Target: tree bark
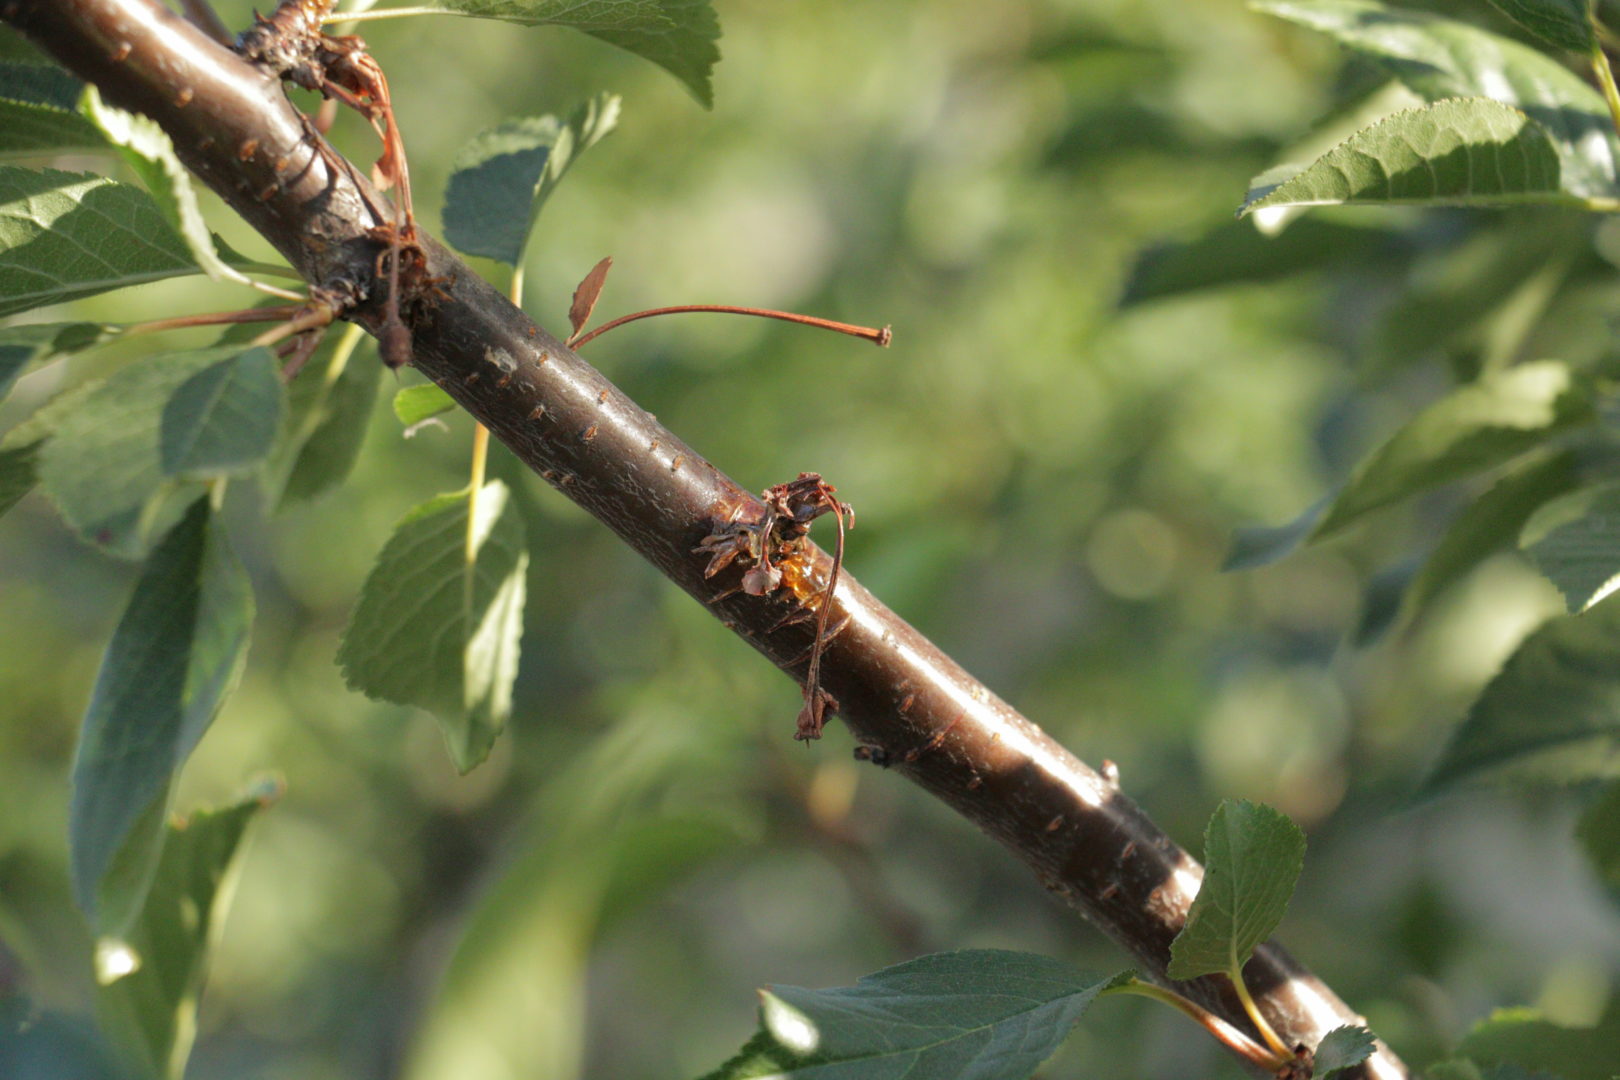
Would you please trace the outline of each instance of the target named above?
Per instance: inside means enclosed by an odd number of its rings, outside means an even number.
[[[1107,778],[1085,765],[972,677],[845,573],[833,598],[830,625],[843,627],[827,644],[821,674],[841,717],[870,757],[920,785],[1013,851],[1042,883],[1124,947],[1147,977],[1173,988],[1245,1031],[1254,1032],[1227,980],[1215,976],[1178,984],[1165,977],[1170,941],[1181,928],[1203,871]],[[763,521],[765,508],[425,233],[419,236],[430,286],[414,290],[403,310],[417,367],[484,424],[533,470],[598,518],[742,638],[802,684],[814,633],[813,620],[782,621],[813,606],[831,567],[828,554],[807,544],[794,587],[761,598],[736,589],[745,559],[710,579],[699,543],[729,523]],[[281,252],[311,285],[360,299],[347,315],[375,334],[382,326],[387,285],[376,272],[393,211],[361,172],[333,151],[286,98],[278,81],[153,0],[2,0],[0,14],[120,107],[149,115],[168,132],[182,160]],[[1276,944],[1258,949],[1245,974],[1263,1013],[1286,1042],[1314,1047],[1327,1030],[1360,1018]],[[1389,1080],[1408,1075],[1400,1060],[1383,1047],[1364,1067],[1364,1075]]]

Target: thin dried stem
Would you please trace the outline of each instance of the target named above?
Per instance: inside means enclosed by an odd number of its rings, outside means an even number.
[[[789,312],[734,305],[679,305],[641,311],[614,319],[571,341],[571,347],[579,348],[610,330],[627,323],[650,317],[671,314],[698,312],[738,314],[775,319],[830,330],[871,341],[880,347],[886,347],[892,339],[891,327],[871,328]]]

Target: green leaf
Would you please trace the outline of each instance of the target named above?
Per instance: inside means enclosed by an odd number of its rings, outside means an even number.
[[[484,759],[510,713],[512,684],[517,672],[528,557],[521,518],[503,483],[491,480],[473,501],[466,492],[437,496],[410,512],[397,526],[364,585],[337,654],[348,685],[372,697],[429,709],[439,718],[453,761],[465,773]],[[469,503],[473,503],[473,526],[469,532]]]
[[[1524,526],[1521,543],[1542,573],[1560,589],[1570,613],[1584,612],[1620,587],[1620,485],[1611,484],[1577,490],[1540,508]]]
[[[1540,1018],[1534,1011],[1526,1009],[1500,1010],[1474,1028],[1462,1041],[1456,1052],[1485,1066],[1510,1065],[1556,1074],[1566,1080],[1609,1080],[1616,1075],[1616,1047],[1620,1045],[1620,1007],[1611,1002],[1603,1017],[1592,1027],[1574,1028],[1557,1025]]]
[[[966,950],[925,956],[860,978],[855,986],[823,990],[777,986],[761,992],[761,1029],[736,1056],[704,1080],[809,1080],[820,1077],[876,1080],[923,1077],[935,1080],[1023,1080],[1056,1050],[1092,1001],[1121,978],[1097,976],[1038,955],[1000,950]]]
[[[197,1007],[206,975],[208,955],[228,905],[234,857],[250,819],[280,796],[279,785],[270,782],[239,803],[216,810],[199,810],[166,826],[162,855],[141,912],[117,947],[126,950],[125,963],[139,964],[133,972],[97,988],[97,1011],[102,1027],[143,1075],[180,1080],[195,1032]]]
[[[715,43],[720,35],[719,24],[710,0],[430,0],[426,7],[452,14],[495,19],[526,25],[557,25],[575,28],[658,64],[679,79],[705,108],[712,107],[712,68],[721,56]]]
[[[1381,66],[1429,101],[1458,97],[1487,97],[1516,107],[1530,116],[1550,137],[1559,155],[1563,190],[1583,198],[1614,197],[1620,190],[1616,180],[1617,143],[1608,109],[1601,95],[1558,61],[1524,45],[1458,21],[1363,0],[1252,0],[1252,7],[1325,33]]]
[[[393,411],[398,420],[408,428],[420,423],[424,420],[456,408],[456,403],[448,394],[435,384],[426,383],[404,388],[396,393],[393,400]]]
[[[287,421],[260,478],[266,505],[279,508],[293,501],[311,499],[342,483],[352,469],[362,448],[380,382],[382,365],[371,358],[354,361],[353,354],[364,333],[352,324],[328,340],[289,388]]]
[[[154,120],[103,103],[95,86],[86,87],[79,110],[116,147],[152,195],[171,228],[182,237],[198,267],[212,279],[248,284],[250,279],[223,260],[215,247],[215,240],[204,219],[187,169],[179,161],[170,138]]]
[[[1329,1031],[1323,1038],[1316,1049],[1313,1076],[1318,1080],[1325,1080],[1335,1073],[1353,1067],[1368,1058],[1376,1049],[1374,1036],[1367,1029],[1358,1026],[1346,1025]]]
[[[520,264],[537,217],[549,195],[578,156],[614,129],[620,112],[620,97],[603,93],[579,105],[564,123],[550,115],[512,119],[479,133],[462,148],[453,162],[443,214],[446,241],[463,253],[496,259],[514,267]]]
[[[1172,943],[1168,975],[1180,981],[1211,973],[1237,973],[1258,944],[1267,939],[1281,920],[1303,866],[1305,835],[1287,816],[1270,807],[1245,801],[1225,800],[1214,813],[1205,834],[1205,875],[1184,927]]]
[[[75,407],[62,412],[54,434],[42,451],[39,467],[40,481],[66,520],[82,537],[123,558],[142,558],[156,537],[173,524],[198,488],[197,483],[168,476],[163,466],[163,418],[171,398],[198,372],[243,352],[239,344],[142,359],[120,370],[78,400]]]
[[[0,328],[0,400],[4,399],[17,378],[32,365],[89,348],[117,336],[121,332],[120,328],[82,322],[31,324]]]
[[[104,655],[83,725],[74,765],[70,821],[71,861],[75,898],[100,933],[118,937],[141,907],[157,866],[164,812],[173,777],[207,729],[240,675],[254,608],[250,581],[212,523],[207,500],[198,499],[152,553]]]
[[[1484,774],[1505,772],[1559,781],[1606,774],[1614,769],[1608,758],[1620,736],[1620,606],[1608,605],[1581,616],[1553,618],[1525,639],[1474,703],[1422,787],[1421,795],[1428,796]]]
[[[1559,157],[1545,132],[1526,115],[1513,107],[1482,98],[1446,100],[1395,114],[1362,131],[1287,179],[1256,183],[1246,197],[1239,215],[1283,207],[1355,204],[1401,204],[1463,206],[1499,206],[1520,203],[1584,204],[1582,199],[1562,192]]]
[[[1547,43],[1567,49],[1588,53],[1596,42],[1592,19],[1590,0],[1491,0],[1492,4],[1524,28]]]
[[[1620,897],[1620,782],[1611,782],[1604,787],[1600,796],[1583,813],[1576,827],[1576,837],[1586,852],[1598,877],[1616,897]]]
[[[1403,607],[1412,615],[1422,611],[1440,594],[1492,554],[1515,542],[1524,526],[1538,508],[1575,487],[1579,478],[1573,453],[1562,451],[1533,461],[1505,475],[1462,510],[1428,556],[1404,598]]]
[[[198,271],[182,239],[175,234],[150,196],[136,188],[98,176],[0,165],[0,316],[107,291]]]
[[[180,385],[164,406],[160,429],[160,451],[165,475],[202,478],[239,473],[257,466],[268,454],[280,428],[284,407],[285,394],[276,362],[267,347],[256,347],[200,370]]]
[[[37,441],[20,446],[0,448],[0,516],[4,515],[34,487],[37,481],[37,461],[41,442]]]
[[[49,66],[0,61],[0,156],[29,156],[74,149],[97,149],[106,147],[106,141],[96,127],[76,112],[76,104],[84,84],[65,70]]]
[[[1526,363],[1460,387],[1419,413],[1360,464],[1311,536],[1314,541],[1337,533],[1362,516],[1397,501],[1506,462],[1570,428],[1587,422],[1593,417],[1589,401],[1566,364],[1551,360]]]

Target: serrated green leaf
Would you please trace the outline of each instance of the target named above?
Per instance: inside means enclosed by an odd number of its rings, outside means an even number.
[[[1239,215],[1275,208],[1354,204],[1408,204],[1432,206],[1499,206],[1525,203],[1582,205],[1585,200],[1562,191],[1559,156],[1545,132],[1521,111],[1487,98],[1450,99],[1397,113],[1360,132],[1291,177],[1258,184],[1246,196]]]
[[[1592,406],[1566,364],[1551,360],[1526,363],[1460,387],[1416,415],[1360,464],[1312,534],[1313,541],[1333,535],[1373,510],[1506,462],[1560,433],[1592,420]]]
[[[1214,811],[1205,834],[1205,876],[1189,912],[1186,925],[1173,941],[1167,972],[1172,979],[1185,980],[1212,973],[1237,973],[1258,945],[1268,938],[1283,917],[1303,865],[1306,837],[1286,815],[1264,804],[1226,800]]]
[[[196,479],[239,473],[255,467],[268,455],[282,422],[285,395],[278,368],[268,348],[256,347],[219,361],[195,373],[180,384],[164,406],[160,427],[160,456],[164,475]]]
[[[1589,52],[1596,41],[1593,25],[1590,0],[1491,0],[1492,4],[1524,28],[1544,41],[1566,49]]]
[[[855,986],[820,991],[780,985],[761,992],[761,1029],[736,1056],[704,1080],[802,1080],[834,1076],[851,1080],[897,1080],[909,1076],[936,1080],[1023,1080],[1055,1051],[1097,995],[1118,982],[1121,976],[1097,976],[1042,956],[1001,950],[965,950],[926,956],[862,977]]]
[[[1620,1045],[1620,1007],[1612,1002],[1605,1013],[1593,1027],[1575,1028],[1550,1023],[1530,1009],[1500,1010],[1476,1026],[1461,1042],[1456,1052],[1486,1067],[1508,1065],[1522,1069],[1555,1074],[1565,1080],[1609,1080],[1616,1075],[1617,1060],[1616,1047]]]
[[[1584,198],[1613,198],[1620,190],[1616,181],[1617,140],[1607,107],[1599,93],[1556,60],[1522,44],[1452,19],[1363,0],[1250,0],[1254,8],[1328,34],[1388,70],[1419,95],[1431,101],[1457,97],[1488,97],[1523,110],[1547,133],[1559,153],[1563,190]]]
[[[171,229],[151,197],[139,189],[98,176],[0,165],[0,316],[135,285],[198,271],[183,240]]]
[[[1524,640],[1478,697],[1422,787],[1425,797],[1488,773],[1510,773],[1558,781],[1608,775],[1614,771],[1613,750],[1620,737],[1620,606],[1610,604],[1583,615],[1553,618]]]
[[[439,718],[452,758],[463,773],[482,762],[507,720],[518,663],[527,562],[523,523],[504,483],[492,480],[476,497],[470,530],[468,493],[440,495],[411,511],[396,527],[365,584],[341,643],[338,657],[347,685],[370,696],[430,710]]]
[[[279,509],[294,501],[312,499],[341,483],[352,469],[362,448],[380,382],[382,365],[373,358],[354,359],[354,351],[364,333],[353,323],[328,340],[289,388],[286,423],[260,478],[266,504]]]
[[[239,354],[243,346],[230,345],[139,360],[84,394],[70,409],[52,411],[60,418],[40,457],[39,480],[66,520],[85,539],[122,558],[140,558],[155,538],[172,525],[199,487],[197,483],[172,477],[164,472],[162,449],[163,414],[171,398],[190,377],[211,365]]]
[[[456,403],[448,394],[435,384],[425,383],[404,388],[395,394],[392,405],[396,418],[408,428],[420,423],[424,420],[456,408]]]
[[[250,820],[279,796],[279,785],[268,784],[239,803],[216,810],[199,810],[166,826],[160,861],[141,912],[117,946],[126,950],[127,962],[140,965],[131,973],[97,988],[97,1012],[103,1029],[144,1076],[180,1080],[195,1030],[197,1008],[206,973],[208,956],[228,905],[234,857]]]
[[[1316,1048],[1313,1077],[1317,1080],[1325,1080],[1337,1072],[1353,1067],[1368,1058],[1376,1049],[1374,1035],[1363,1027],[1347,1025],[1329,1031]]]
[[[164,810],[174,776],[202,736],[241,675],[254,608],[250,582],[222,537],[212,525],[207,500],[199,498],[151,554],[103,657],[75,756],[70,822],[71,860],[75,899],[101,934],[120,937],[141,907],[157,866]]]
[[[105,148],[106,141],[96,127],[74,110],[84,84],[62,68],[0,61],[0,156],[27,156],[73,149]]]
[[[617,919],[666,894],[670,883],[720,854],[738,849],[759,826],[756,807],[719,806],[689,783],[693,776],[714,775],[738,766],[748,752],[745,741],[699,722],[677,723],[669,701],[649,692],[646,705],[629,708],[581,752],[549,771],[522,824],[514,855],[472,908],[432,1003],[416,1027],[402,1074],[404,1080],[435,1080],[464,1074],[468,1060],[484,1061],[478,1080],[576,1079],[584,1076],[582,1035],[591,942]]]
[[[25,445],[0,448],[0,516],[4,515],[37,484],[37,461],[41,443],[37,441]]]
[[[1560,590],[1571,613],[1583,612],[1620,587],[1620,485],[1611,484],[1577,490],[1540,508],[1524,526],[1521,545],[1544,575]]]
[[[550,115],[512,119],[481,132],[461,148],[453,162],[443,214],[446,241],[463,253],[496,259],[512,266],[520,265],[537,217],[547,198],[578,156],[614,129],[620,110],[620,97],[603,93],[579,105],[564,122]]]
[[[105,104],[94,85],[86,88],[79,106],[81,112],[120,153],[146,186],[171,228],[184,240],[196,265],[211,278],[246,284],[250,279],[225,261],[216,250],[214,238],[201,213],[188,171],[180,162],[169,137],[154,120]]]
[[[92,347],[118,335],[120,329],[90,322],[33,324],[0,328],[0,400],[4,399],[17,378],[33,364]]]
[[[572,27],[656,63],[679,79],[705,108],[712,107],[712,69],[721,56],[716,43],[721,30],[710,0],[431,0],[425,7],[451,14],[495,19],[526,25],[554,25]]]
[[[1434,599],[1490,555],[1515,543],[1526,522],[1538,508],[1572,489],[1579,480],[1573,453],[1562,451],[1531,462],[1505,475],[1460,512],[1426,559],[1403,600],[1403,609],[1414,616],[1423,611]]]
[[[1620,897],[1620,780],[1606,785],[1601,794],[1582,814],[1575,831],[1577,839],[1586,853],[1598,877],[1616,897]]]

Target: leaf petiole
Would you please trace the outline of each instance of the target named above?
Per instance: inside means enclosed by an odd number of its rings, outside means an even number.
[[[679,305],[646,310],[619,317],[604,324],[572,341],[572,347],[577,349],[604,333],[621,325],[644,318],[661,315],[696,312],[738,314],[769,318],[822,328],[868,340],[881,347],[886,347],[892,339],[891,327],[870,328],[799,314],[769,309],[730,305]]]
[[[1242,976],[1241,966],[1234,956],[1232,965],[1228,972],[1228,976],[1246,1013],[1266,1043],[1279,1058],[1278,1064],[1291,1060],[1294,1056],[1259,1010]]]
[[[1117,986],[1104,990],[1100,996],[1119,994],[1131,994],[1148,998],[1177,1009],[1207,1030],[1212,1037],[1242,1058],[1263,1069],[1274,1071],[1287,1061],[1292,1060],[1292,1055],[1282,1051],[1269,1051],[1233,1025],[1201,1006],[1166,988],[1134,978]],[[1267,1033],[1271,1029],[1261,1024],[1262,1033]]]
[[[1604,95],[1617,135],[1620,135],[1620,91],[1617,87],[1611,65],[1600,41],[1594,40],[1591,50],[1591,63],[1595,75]]]

